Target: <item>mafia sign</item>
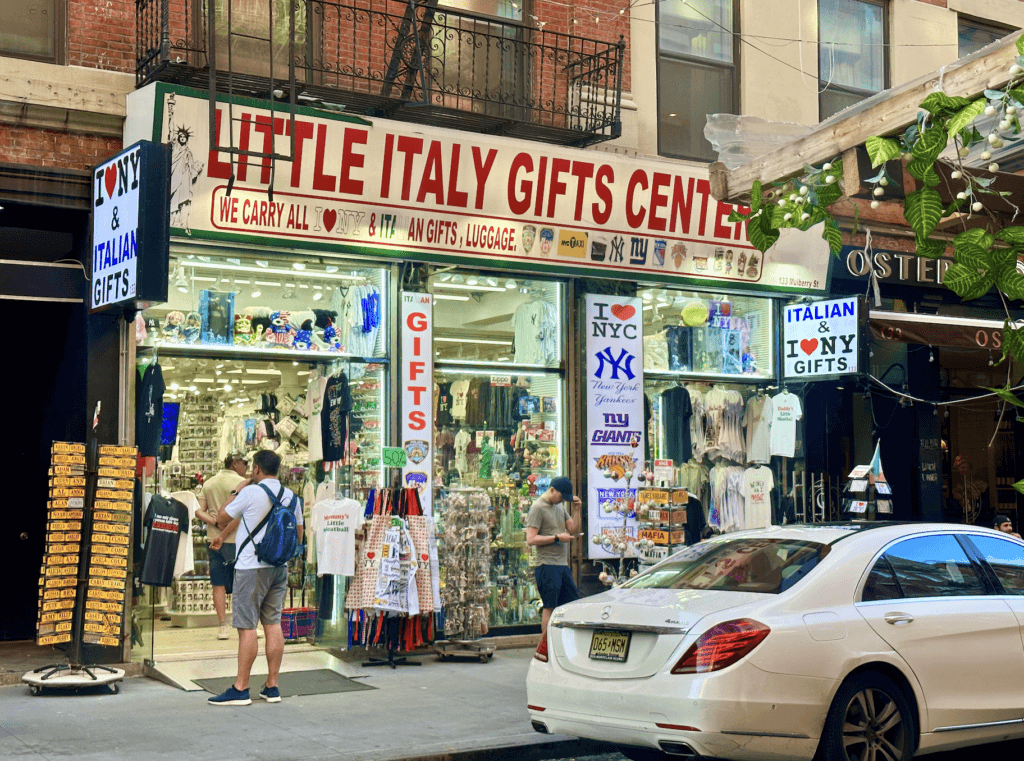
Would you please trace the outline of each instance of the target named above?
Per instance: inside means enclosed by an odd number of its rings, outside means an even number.
[[[141,302],[145,305],[167,300],[168,240],[168,148],[158,143],[139,142],[93,169],[92,182],[93,234],[91,256],[90,309],[94,311],[116,304]]]
[[[858,306],[857,297],[786,306],[783,326],[784,374],[787,378],[803,379],[856,373],[858,369],[859,333]]]
[[[707,174],[684,166],[443,129],[299,108],[294,123],[264,101],[235,99],[231,117],[225,104],[218,105],[211,125],[209,100],[185,88],[155,83],[130,94],[127,134],[167,142],[174,150],[170,223],[175,235],[324,248],[354,247],[379,256],[438,261],[439,256],[562,273],[586,271],[616,277],[719,283],[742,288],[824,293],[829,285],[828,245],[815,233],[786,229],[777,244],[763,254],[750,244],[744,223],[728,219],[735,207],[712,198]],[[241,163],[216,147],[232,144],[257,154]],[[289,153],[294,138],[293,159],[274,163],[258,154]]]

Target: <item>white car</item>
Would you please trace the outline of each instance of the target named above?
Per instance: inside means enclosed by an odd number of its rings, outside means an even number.
[[[704,756],[735,761],[820,758],[824,761],[908,761],[914,755],[1024,736],[1024,541],[991,530],[940,524],[854,523],[780,527],[725,535],[689,547],[618,588],[556,609],[528,673],[528,709],[536,731],[567,734],[618,744],[630,759],[647,759]]]

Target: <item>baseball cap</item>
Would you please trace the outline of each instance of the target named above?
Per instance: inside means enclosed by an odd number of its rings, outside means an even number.
[[[1002,524],[1008,522],[1012,522],[1010,518],[1005,515],[999,514],[994,517],[993,522],[993,526],[997,527]]]
[[[225,463],[226,467],[230,467],[233,462],[238,461],[248,461],[245,453],[240,450],[234,450],[225,457]]]
[[[571,503],[573,499],[573,489],[571,480],[567,477],[563,476],[558,476],[550,480],[550,487],[556,489],[562,496],[565,501]]]

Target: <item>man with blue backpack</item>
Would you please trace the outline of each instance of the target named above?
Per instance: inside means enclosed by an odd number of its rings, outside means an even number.
[[[238,665],[235,682],[223,693],[208,700],[213,705],[237,706],[250,704],[249,685],[250,672],[258,653],[257,627],[262,624],[265,636],[265,650],[268,663],[268,677],[258,696],[270,702],[281,702],[280,692],[277,685],[284,649],[281,616],[287,584],[288,564],[302,538],[303,523],[301,502],[292,491],[282,486],[278,477],[281,461],[277,453],[262,449],[253,456],[251,478],[240,483],[218,515],[218,526],[224,528],[234,520],[238,520],[233,596],[233,624],[239,635]]]

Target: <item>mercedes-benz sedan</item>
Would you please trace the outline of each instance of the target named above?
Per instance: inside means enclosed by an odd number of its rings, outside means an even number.
[[[913,755],[1024,736],[1024,542],[991,530],[953,525],[855,523],[780,527],[721,536],[687,548],[619,588],[556,609],[528,673],[528,708],[535,729],[617,743],[634,759],[704,756],[741,761],[821,758],[825,761],[908,761]]]

